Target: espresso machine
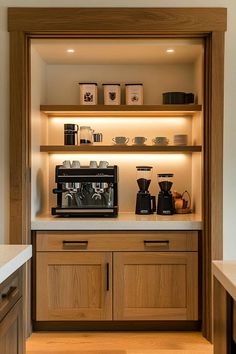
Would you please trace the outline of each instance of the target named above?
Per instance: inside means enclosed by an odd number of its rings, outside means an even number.
[[[105,217],[116,217],[118,213],[118,166],[108,166],[104,168],[87,166],[82,166],[74,164],[75,167],[65,163],[62,165],[57,165],[55,168],[55,181],[57,184],[57,188],[53,189],[53,193],[57,195],[57,206],[53,207],[51,211],[52,215],[58,215],[66,217],[74,216],[79,217],[89,216],[92,217],[98,216]]]
[[[138,166],[136,167],[137,171],[137,181],[139,188],[139,190],[137,194],[136,203],[136,214],[154,214],[152,213],[156,211],[156,200],[155,196],[151,196],[148,190],[150,183],[151,183],[152,167],[148,166]]]
[[[160,189],[158,196],[157,210],[157,214],[164,215],[170,215],[174,214],[174,200],[171,192],[171,188],[173,183],[172,181],[174,174],[168,173],[164,173],[162,174],[158,174],[158,182]]]

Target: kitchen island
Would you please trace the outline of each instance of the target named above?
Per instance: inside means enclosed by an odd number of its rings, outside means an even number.
[[[0,245],[0,353],[6,353],[13,354],[17,353],[21,354],[25,354],[24,322],[23,308],[24,296],[23,276],[22,267],[32,256],[32,246],[22,245]]]
[[[30,245],[0,245],[0,284],[1,284],[10,276],[32,257],[32,246]]]
[[[236,261],[213,261],[214,289],[214,354],[232,354],[236,352],[236,281]]]

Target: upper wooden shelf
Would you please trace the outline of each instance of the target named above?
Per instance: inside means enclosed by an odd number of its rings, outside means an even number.
[[[57,153],[102,153],[100,152],[107,153],[140,153],[144,152],[149,153],[188,153],[201,152],[202,148],[200,145],[186,146],[166,145],[168,146],[146,145],[77,145],[43,145],[39,147],[41,152],[46,152],[50,154]]]
[[[121,105],[117,106],[105,105],[92,105],[88,106],[84,105],[41,105],[39,109],[49,117],[155,117],[178,116],[191,116],[195,112],[202,111],[202,105],[188,104],[179,104],[177,105],[139,105],[135,106],[131,105]]]

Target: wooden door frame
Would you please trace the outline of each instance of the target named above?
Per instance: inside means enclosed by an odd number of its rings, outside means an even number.
[[[224,37],[227,21],[227,10],[223,8],[24,8],[8,8],[8,30],[10,34],[10,179],[10,243],[27,243],[30,239],[30,95],[29,38],[73,37],[114,38],[137,37],[147,38],[160,36],[165,37],[204,37],[206,45],[205,63],[205,93],[204,173],[203,238],[202,242],[203,258],[202,266],[203,270],[203,333],[206,338],[212,340],[212,287],[211,264],[212,259],[222,259],[223,254],[222,215],[223,189],[223,121]]]

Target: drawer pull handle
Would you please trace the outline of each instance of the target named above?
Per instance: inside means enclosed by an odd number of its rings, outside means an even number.
[[[63,245],[63,248],[66,249],[86,249],[88,245],[88,241],[87,240],[71,241],[64,241],[66,240],[62,241]]]
[[[144,246],[147,247],[169,247],[169,240],[144,240]]]
[[[2,302],[1,300],[0,307],[0,312],[4,310],[11,302],[13,302],[16,297],[18,297],[19,293],[19,289],[16,287],[11,286],[7,292],[8,293],[3,293],[1,296]]]
[[[106,290],[109,291],[110,284],[109,283],[109,276],[110,274],[109,263],[106,263]]]

